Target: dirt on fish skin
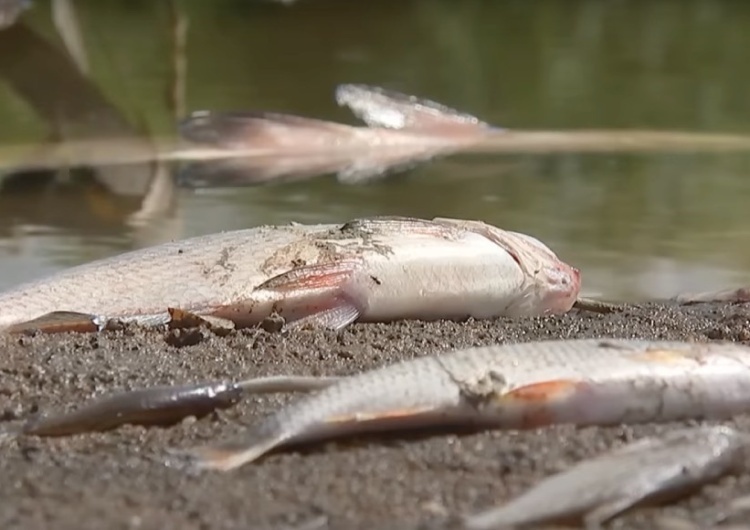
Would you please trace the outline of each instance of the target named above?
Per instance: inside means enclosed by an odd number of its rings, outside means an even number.
[[[638,438],[674,429],[678,424],[579,429],[563,426],[523,432],[364,437],[279,451],[233,472],[190,475],[162,465],[166,449],[194,446],[238,432],[255,419],[298,397],[273,395],[248,399],[234,409],[169,428],[124,427],[111,432],[62,438],[0,438],[0,529],[98,529],[102,528],[263,529],[329,528],[334,529],[420,529],[457,527],[452,516],[483,510],[521,493],[541,479],[583,459]],[[178,340],[185,330],[166,332],[127,330],[95,335],[70,335],[0,338],[0,429],[37,410],[45,412],[71,407],[90,397],[128,388],[282,374],[349,374],[402,359],[465,347],[548,338],[609,337],[687,340],[725,339],[750,343],[750,304],[700,304],[687,306],[650,304],[626,307],[622,312],[607,314],[572,312],[560,317],[482,321],[354,325],[341,332],[301,330],[290,334],[244,331],[221,337],[207,330],[190,330],[190,340]],[[701,528],[746,521],[750,513],[732,513],[731,502],[750,495],[750,471],[724,478],[693,496],[666,507],[637,509],[607,526],[620,529]],[[750,433],[750,415],[725,423]]]

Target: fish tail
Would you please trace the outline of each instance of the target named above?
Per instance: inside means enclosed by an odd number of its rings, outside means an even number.
[[[173,467],[180,467],[195,470],[207,470],[228,471],[236,469],[246,464],[253,462],[280,445],[284,441],[283,437],[258,431],[249,433],[240,440],[212,445],[194,447],[186,450],[173,450],[167,464]]]

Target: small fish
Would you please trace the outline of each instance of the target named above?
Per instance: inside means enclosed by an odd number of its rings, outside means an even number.
[[[576,339],[543,341],[476,348],[410,360],[351,376],[266,418],[235,440],[178,453],[183,463],[200,468],[232,470],[286,444],[376,430],[399,430],[426,426],[524,429],[563,423],[582,425],[606,425],[721,417],[748,410],[750,406],[750,348],[728,343],[693,343],[616,339]]]
[[[403,171],[428,160],[454,152],[502,130],[491,126],[472,116],[432,101],[372,86],[343,83],[337,87],[335,95],[338,104],[349,108],[369,126],[361,127],[287,114],[268,112],[231,112],[195,111],[179,124],[180,135],[191,143],[238,152],[252,148],[253,157],[237,157],[193,163],[179,173],[180,184],[192,187],[250,184],[306,178],[334,172],[342,182],[360,182],[398,171]]]
[[[542,481],[527,492],[501,506],[464,518],[464,527],[468,530],[491,530],[581,518],[587,530],[599,529],[602,524],[634,506],[649,500],[675,498],[716,479],[740,466],[744,451],[750,443],[750,435],[724,426],[703,426],[673,431],[659,438],[645,438],[578,464],[567,470]]]
[[[750,287],[741,287],[709,292],[697,293],[689,293],[676,296],[674,300],[679,303],[685,305],[689,305],[703,303],[721,302],[734,303],[743,303],[750,302]]]
[[[290,326],[309,325],[340,329],[355,321],[376,322],[410,319],[434,320],[553,314],[569,311],[580,291],[580,271],[560,261],[548,247],[531,236],[503,230],[478,221],[436,218],[432,220],[396,217],[354,219],[344,224],[268,226],[202,236],[143,249],[82,265],[20,286],[0,294],[0,328],[10,332],[47,331],[94,331],[127,322],[147,326],[204,322],[219,328],[255,326],[276,313]]]
[[[127,391],[96,399],[71,412],[32,417],[17,431],[22,434],[41,436],[65,436],[89,432],[110,430],[125,424],[149,426],[166,426],[174,424],[190,416],[201,417],[220,409],[228,408],[238,403],[243,396],[251,393],[306,392],[327,387],[341,379],[335,377],[277,376],[270,376],[233,383],[224,381],[173,386],[160,386]]]

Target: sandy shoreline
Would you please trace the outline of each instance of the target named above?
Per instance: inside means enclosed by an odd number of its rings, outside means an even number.
[[[532,431],[467,434],[436,434],[419,437],[370,437],[280,451],[235,472],[191,476],[160,464],[166,448],[189,446],[238,431],[255,417],[273,410],[293,396],[264,396],[249,399],[228,411],[166,429],[126,427],[110,432],[54,439],[29,437],[0,440],[0,528],[180,528],[184,529],[301,528],[312,522],[311,529],[449,528],[452,515],[484,509],[522,491],[542,477],[627,440],[676,428],[676,424],[607,428],[556,427]],[[626,337],[697,340],[718,339],[750,342],[750,304],[702,304],[691,306],[649,304],[631,306],[619,314],[572,313],[560,317],[456,323],[403,322],[389,325],[355,325],[342,332],[302,331],[287,335],[245,331],[221,337],[200,330],[180,333],[141,332],[0,338],[0,419],[8,423],[33,411],[71,406],[92,395],[151,385],[282,374],[346,374],[420,355],[477,345],[568,337]],[[637,509],[611,524],[612,528],[701,528],[750,520],[750,511],[731,514],[730,502],[750,494],[750,472],[724,479],[695,495],[666,507]],[[750,415],[726,422],[750,433]]]

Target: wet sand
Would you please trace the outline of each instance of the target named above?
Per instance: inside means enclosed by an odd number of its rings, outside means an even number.
[[[365,437],[279,451],[231,473],[188,474],[162,465],[166,449],[190,446],[235,433],[258,416],[269,412],[296,396],[252,397],[234,408],[169,428],[123,427],[112,432],[60,438],[25,437],[0,440],[0,528],[113,529],[380,529],[452,528],[451,516],[487,508],[525,490],[537,481],[580,460],[636,438],[678,428],[677,424],[577,429],[565,426],[521,432],[443,433],[419,436]],[[624,337],[697,340],[720,339],[750,342],[750,305],[706,304],[690,306],[648,304],[605,315],[573,311],[563,317],[475,322],[405,322],[388,325],[355,325],[342,332],[301,331],[286,335],[251,330],[221,337],[202,330],[169,333],[132,331],[87,335],[0,338],[0,427],[11,425],[29,413],[70,407],[94,395],[143,386],[279,374],[347,374],[407,358],[464,347],[556,337]],[[666,506],[637,509],[614,521],[609,528],[678,529],[726,527],[750,520],[750,509],[740,513],[731,502],[750,495],[750,471],[723,479],[696,494]],[[750,415],[726,422],[750,433]]]

